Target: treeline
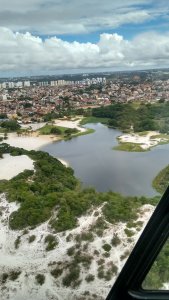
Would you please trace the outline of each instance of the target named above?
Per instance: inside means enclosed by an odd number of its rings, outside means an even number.
[[[148,203],[156,204],[158,200],[157,198],[149,199],[142,197],[126,197],[113,192],[103,193],[96,192],[93,188],[81,189],[78,181],[73,174],[73,170],[62,165],[56,158],[52,157],[47,153],[39,151],[29,151],[22,149],[12,147],[6,144],[1,144],[0,149],[1,153],[9,153],[14,156],[26,154],[32,159],[34,160],[35,171],[26,170],[10,180],[0,180],[0,192],[6,192],[8,201],[16,201],[20,203],[20,207],[17,211],[12,213],[9,219],[9,224],[12,229],[22,229],[28,227],[34,227],[41,223],[50,219],[50,225],[54,228],[56,232],[59,232],[76,227],[77,223],[77,218],[86,213],[89,209],[100,206],[101,204],[105,203],[103,210],[103,216],[108,222],[113,223],[121,221],[127,222],[136,218],[138,209],[141,205]]]
[[[167,188],[169,184],[169,164],[168,166],[161,170],[158,175],[154,178],[153,182],[153,186],[157,191],[158,192],[162,194],[164,193]]]
[[[119,129],[123,131],[129,131],[132,129],[136,132],[146,131],[151,130],[158,130],[162,133],[169,133],[169,103],[145,104],[141,104],[137,109],[131,102],[126,104],[114,104],[109,106],[96,108],[92,109],[92,114],[94,117],[105,118],[109,118],[108,126]]]

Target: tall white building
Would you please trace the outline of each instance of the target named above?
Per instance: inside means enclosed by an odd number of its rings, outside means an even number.
[[[24,87],[30,87],[30,81],[24,81]]]

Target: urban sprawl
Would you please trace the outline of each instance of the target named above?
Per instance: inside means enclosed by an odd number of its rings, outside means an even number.
[[[87,78],[78,81],[64,80],[41,81],[31,82],[31,80],[16,81],[6,81],[0,83],[0,115],[5,114],[9,119],[16,118],[24,123],[35,122],[39,122],[43,120],[44,115],[54,112],[59,114],[61,112],[67,112],[68,116],[72,111],[76,111],[92,107],[103,106],[109,105],[116,102],[123,103],[138,101],[153,103],[157,101],[169,101],[169,79],[161,80],[147,80],[147,78],[144,80],[137,75],[135,75],[128,81],[118,78],[117,80],[103,77]]]

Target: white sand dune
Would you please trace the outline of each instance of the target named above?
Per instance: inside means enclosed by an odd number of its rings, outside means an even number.
[[[4,154],[2,159],[0,159],[0,180],[5,179],[9,180],[10,179],[22,172],[26,169],[33,170],[34,170],[33,160],[31,160],[28,156],[24,155],[18,156],[12,156],[9,154]]]
[[[15,133],[11,133],[9,134],[8,135],[8,139],[4,141],[13,147],[17,147],[22,148],[28,150],[37,150],[43,146],[47,144],[52,142],[53,140],[51,136],[17,136],[17,134]]]
[[[118,139],[123,143],[132,143],[139,144],[141,148],[146,150],[159,144],[159,142],[163,141],[167,141],[167,139],[157,137],[152,140],[151,138],[154,136],[160,135],[159,134],[159,132],[152,131],[145,134],[147,135],[141,136],[137,134],[131,133],[133,134],[128,134],[119,136]]]
[[[76,288],[66,287],[62,285],[62,280],[66,273],[66,271],[59,277],[55,279],[51,276],[50,272],[60,260],[63,263],[72,259],[67,254],[67,250],[71,247],[76,245],[75,236],[82,232],[87,232],[97,219],[96,212],[101,215],[101,208],[97,208],[90,214],[79,218],[79,226],[71,231],[66,231],[65,234],[61,233],[55,234],[59,241],[58,247],[50,252],[45,251],[45,245],[44,240],[46,235],[50,233],[48,222],[44,223],[36,228],[23,235],[23,231],[13,231],[9,229],[8,224],[9,215],[18,209],[19,205],[15,203],[8,203],[4,194],[0,194],[0,209],[3,213],[0,219],[0,274],[4,273],[8,273],[12,270],[20,270],[21,274],[15,282],[8,279],[6,283],[2,284],[0,287],[1,300],[28,300],[32,299],[37,300],[65,300],[84,299],[83,293],[87,291],[96,295],[95,298],[85,296],[85,299],[95,299],[100,300],[105,298],[116,278],[114,275],[110,281],[99,279],[97,275],[98,265],[99,258],[104,258],[104,264],[107,269],[112,261],[117,267],[119,273],[127,258],[122,260],[121,257],[126,250],[131,251],[142,230],[154,209],[151,205],[144,205],[140,210],[137,221],[138,220],[143,222],[143,226],[140,232],[133,228],[135,233],[132,238],[132,241],[128,242],[128,238],[124,231],[126,227],[126,223],[118,223],[110,226],[105,231],[102,237],[96,236],[93,241],[89,243],[86,254],[90,255],[94,258],[88,270],[81,266],[80,285]],[[112,247],[109,258],[103,257],[104,252],[102,248],[103,244],[111,243],[112,236],[116,233],[122,242],[118,246]],[[36,284],[35,276],[39,273],[45,275],[45,283],[41,286]],[[95,280],[89,283],[86,282],[85,277],[89,274],[94,274]],[[33,243],[29,243],[28,239],[31,235],[35,235],[36,239]],[[17,250],[14,245],[18,236],[20,236],[20,243]],[[66,238],[71,233],[72,239],[68,242]],[[93,254],[97,249],[98,255]],[[49,266],[52,262],[54,265]]]
[[[55,120],[55,125],[63,127],[71,128],[75,128],[82,132],[84,132],[87,130],[79,125],[79,124],[81,120],[81,118],[79,119],[74,121],[72,120]]]

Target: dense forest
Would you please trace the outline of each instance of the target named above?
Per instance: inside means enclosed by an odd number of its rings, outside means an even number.
[[[128,103],[126,104],[115,104],[108,106],[96,108],[92,109],[92,116],[100,118],[109,118],[108,126],[119,129],[123,131],[129,131],[132,129],[136,132],[151,130],[158,130],[162,133],[169,133],[169,103],[145,104],[141,104],[137,107],[132,103]]]

